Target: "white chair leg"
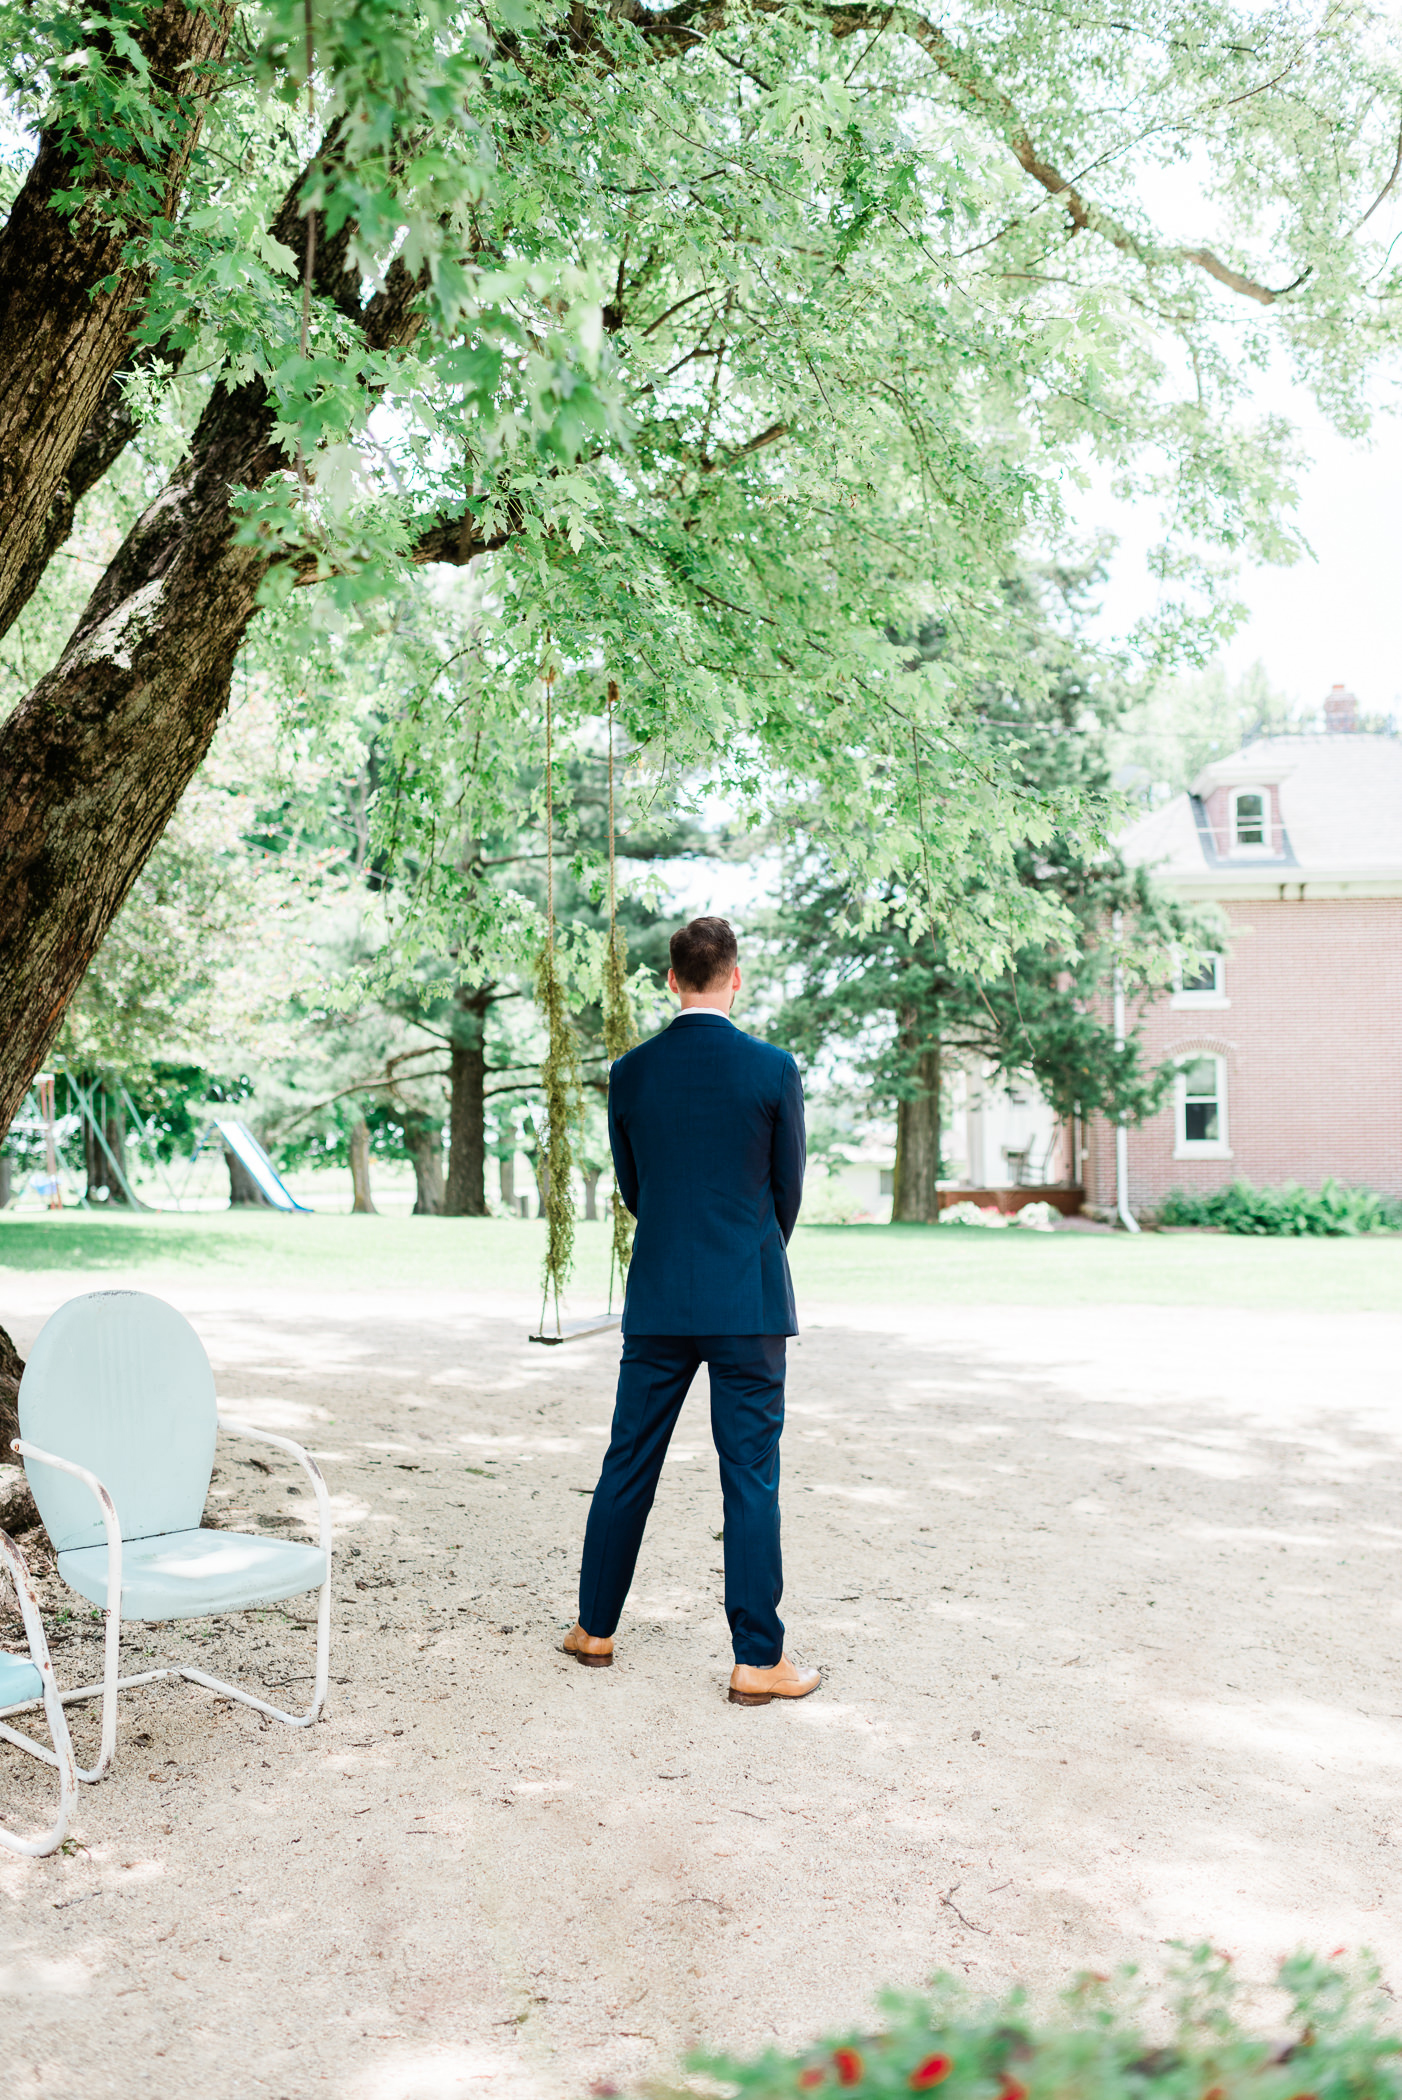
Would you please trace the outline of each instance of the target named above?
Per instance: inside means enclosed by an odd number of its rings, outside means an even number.
[[[58,1769],[60,1793],[58,1816],[50,1828],[39,1837],[25,1838],[0,1825],[0,1846],[20,1856],[42,1857],[56,1850],[65,1838],[77,1790],[77,1772],[71,1742],[37,1602],[24,1558],[16,1544],[0,1531],[0,1552],[8,1565],[18,1597],[32,1659],[43,1684],[43,1701],[54,1747],[48,1752],[23,1734],[0,1724],[0,1736]]]
[[[300,1715],[290,1713],[233,1685],[215,1678],[195,1668],[177,1666],[172,1673],[253,1708],[289,1726],[301,1728],[315,1725],[323,1710],[328,1686],[331,1596],[331,1586],[328,1554],[328,1575],[319,1592],[316,1663],[313,1700],[307,1711]]]
[[[103,1520],[107,1544],[107,1604],[105,1612],[104,1672],[101,1690],[103,1703],[99,1760],[90,1770],[78,1769],[77,1777],[88,1784],[100,1781],[110,1769],[115,1752],[118,1689],[123,1683],[119,1676],[122,1576],[122,1536],[117,1513],[109,1492],[95,1474],[73,1462],[46,1452],[23,1439],[14,1439],[11,1448],[27,1458],[65,1472],[83,1481],[97,1499]],[[64,1695],[64,1704],[94,1696],[99,1687],[82,1687]],[[125,1680],[127,1685],[143,1684],[171,1673],[161,1669]]]
[[[329,1499],[321,1471],[304,1448],[291,1439],[261,1431],[226,1416],[220,1416],[220,1427],[232,1434],[279,1449],[297,1460],[310,1480],[317,1506],[319,1542],[326,1559],[326,1576],[319,1593],[317,1648],[314,1692],[311,1705],[305,1713],[297,1716],[193,1668],[181,1668],[175,1673],[294,1727],[310,1727],[318,1720],[323,1709],[328,1685],[331,1600],[332,1532]]]

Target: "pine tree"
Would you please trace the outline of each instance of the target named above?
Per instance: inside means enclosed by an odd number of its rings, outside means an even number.
[[[1176,957],[1209,939],[1195,918],[1156,891],[1142,868],[1128,868],[1097,829],[1071,822],[1014,849],[1019,881],[1056,916],[1051,937],[1007,942],[1001,968],[979,966],[957,926],[930,921],[919,893],[895,878],[865,896],[855,894],[824,849],[820,822],[810,820],[788,856],[781,906],[769,925],[769,941],[788,990],[771,1029],[776,1039],[810,1062],[839,1047],[864,1077],[873,1107],[895,1114],[894,1222],[933,1222],[938,1214],[941,1085],[949,1060],[985,1062],[1009,1078],[1031,1076],[1060,1117],[1098,1112],[1137,1121],[1159,1106],[1172,1073],[1146,1067],[1133,1034],[1117,1048],[1106,1002],[1108,978],[1119,958],[1133,992],[1161,983]],[[980,685],[967,696],[963,718],[1004,742],[1028,798],[1040,806],[1068,796],[1102,801],[1111,791],[1108,742],[1130,698],[1118,665],[1097,655],[1085,640],[1094,570],[1023,568],[1003,586],[1009,643],[1025,668],[1016,685]],[[938,663],[945,639],[934,623],[914,641],[913,655]],[[967,875],[969,909],[981,911],[976,866]],[[1123,929],[1119,946],[1110,937],[1116,913]]]

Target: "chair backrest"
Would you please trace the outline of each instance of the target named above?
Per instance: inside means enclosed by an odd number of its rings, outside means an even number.
[[[49,1318],[31,1352],[21,1381],[18,1408],[22,1437],[97,1474],[113,1497],[124,1539],[141,1539],[200,1526],[212,1470],[218,1417],[213,1375],[203,1346],[190,1324],[172,1307],[145,1292],[103,1291],[70,1300]],[[84,1483],[38,1463],[25,1466],[36,1503],[56,1551],[103,1542],[105,1533],[98,1504]]]

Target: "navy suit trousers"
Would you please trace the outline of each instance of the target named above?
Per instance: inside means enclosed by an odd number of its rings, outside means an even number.
[[[784,1335],[666,1336],[645,1334],[625,1336],[609,1447],[590,1509],[582,1559],[578,1621],[595,1637],[613,1636],[628,1593],[662,1465],[683,1402],[702,1361],[709,1366],[712,1434],[719,1457],[724,1511],[725,1606],[737,1663],[770,1667],[782,1657],[784,1629],[777,1610],[782,1594],[779,1489],[786,1355]]]

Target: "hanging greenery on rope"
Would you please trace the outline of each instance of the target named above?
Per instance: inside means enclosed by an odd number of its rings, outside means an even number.
[[[535,979],[536,1000],[548,1031],[547,1053],[541,1068],[544,1126],[540,1141],[540,1195],[548,1229],[543,1271],[542,1333],[547,1306],[553,1301],[556,1335],[562,1334],[560,1298],[572,1268],[575,1231],[572,1179],[574,1156],[572,1126],[580,1117],[581,1085],[576,1034],[567,1007],[558,962],[554,903],[552,702],[555,671],[552,667],[545,674],[545,776],[547,933],[545,944],[538,958]]]
[[[639,1039],[627,983],[627,943],[617,918],[616,865],[614,715],[619,695],[617,683],[608,681],[608,943],[604,959],[602,1012],[604,1047],[610,1065],[636,1045]],[[621,1282],[626,1275],[632,1249],[633,1221],[623,1202],[615,1173],[611,1209],[612,1239],[610,1261],[609,1308],[612,1313],[615,1274]]]

